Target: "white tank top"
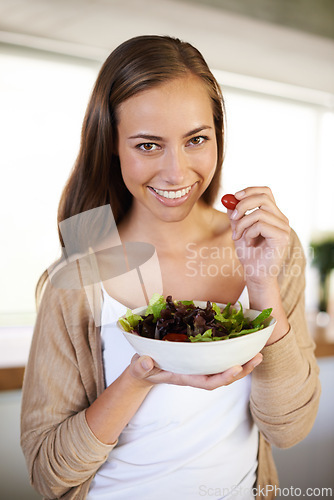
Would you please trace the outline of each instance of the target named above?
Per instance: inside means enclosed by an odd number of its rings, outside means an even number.
[[[111,451],[107,460],[98,470],[91,484],[87,500],[193,500],[202,498],[247,500],[254,499],[252,491],[256,478],[258,443],[258,431],[250,416],[249,405],[251,374],[233,384],[210,391],[195,388],[161,384],[153,387],[135,415],[121,433],[117,446]],[[113,299],[103,290],[104,300],[102,312],[102,345],[106,382],[109,386],[126,368],[135,352],[116,325],[117,318],[126,312],[126,307]],[[245,309],[250,306],[246,287],[239,299]]]

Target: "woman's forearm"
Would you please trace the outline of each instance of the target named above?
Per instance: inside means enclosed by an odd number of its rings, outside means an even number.
[[[135,414],[148,394],[153,385],[143,379],[138,379],[132,376],[130,372],[129,366],[94,402],[86,411],[86,417],[88,425],[96,437],[102,442],[106,444],[112,444],[116,442],[121,432]]]

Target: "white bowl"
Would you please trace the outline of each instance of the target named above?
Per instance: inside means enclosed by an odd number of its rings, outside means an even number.
[[[155,362],[156,366],[164,370],[182,374],[212,374],[222,372],[236,365],[243,365],[257,354],[264,347],[274,328],[276,320],[271,316],[264,321],[265,327],[255,332],[238,337],[219,341],[205,342],[171,342],[143,337],[131,332],[126,332],[118,321],[118,325],[125,337],[139,355],[149,355]],[[260,311],[249,309],[244,309],[244,316],[253,319],[260,313]],[[145,313],[147,306],[133,310],[133,312],[140,315]],[[205,308],[207,303],[203,301],[194,301],[194,305]],[[217,304],[221,307],[225,306],[222,304]]]

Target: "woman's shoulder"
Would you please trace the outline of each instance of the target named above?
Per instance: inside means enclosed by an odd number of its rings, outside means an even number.
[[[92,318],[92,311],[96,306],[96,302],[100,302],[101,292],[96,294],[97,283],[85,287],[81,277],[78,273],[78,268],[76,262],[72,265],[67,263],[59,265],[59,261],[56,266],[51,266],[47,271],[37,310],[39,315],[47,314],[50,316],[61,316],[67,325],[81,325],[85,322],[90,322]],[[102,306],[99,303],[97,308]]]

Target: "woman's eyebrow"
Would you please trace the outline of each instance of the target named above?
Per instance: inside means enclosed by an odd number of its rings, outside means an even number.
[[[163,137],[150,134],[146,133],[140,133],[142,132],[139,133],[129,137],[129,139],[145,139],[151,141],[164,141]],[[185,138],[198,133],[204,130],[211,129],[213,128],[210,126],[204,125],[196,128],[188,132],[181,137]]]
[[[129,137],[129,139],[144,139],[152,141],[162,141],[163,139],[162,137],[149,134],[145,133],[140,133]]]
[[[183,136],[183,138],[190,137],[188,136],[194,135],[205,130],[212,129],[212,127],[207,125],[202,125],[204,126],[200,126],[190,131]]]

